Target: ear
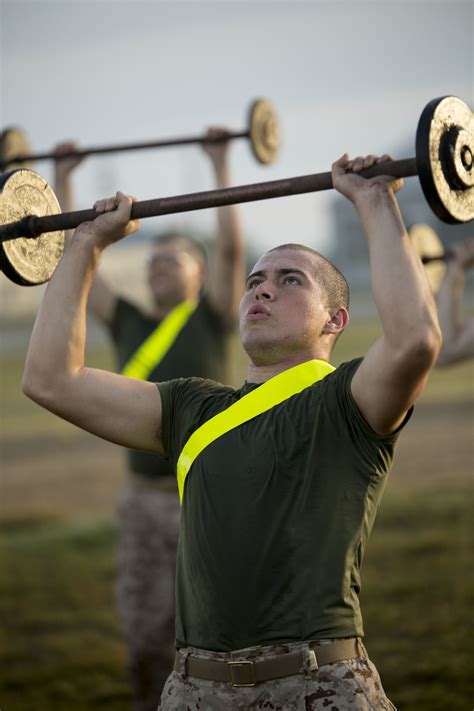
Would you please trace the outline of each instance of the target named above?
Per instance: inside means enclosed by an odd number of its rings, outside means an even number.
[[[349,322],[349,313],[345,307],[342,306],[330,311],[328,320],[323,328],[323,333],[336,335],[342,332],[345,328]]]

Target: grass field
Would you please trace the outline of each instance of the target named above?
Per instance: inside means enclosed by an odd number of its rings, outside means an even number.
[[[1,364],[3,402],[1,413],[2,449],[0,579],[0,711],[124,711],[130,707],[125,652],[117,626],[113,603],[115,532],[113,515],[116,493],[126,476],[121,449],[81,432],[38,408],[21,395],[19,384],[24,353],[6,357]],[[396,460],[364,562],[362,599],[368,648],[381,673],[387,693],[400,710],[411,711],[471,710],[474,706],[474,685],[471,672],[473,653],[470,624],[474,600],[472,553],[474,375],[472,363],[434,372],[410,423],[400,440]],[[360,322],[339,342],[335,362],[363,353],[379,332],[374,322]],[[110,353],[102,351],[89,353],[90,365],[112,367]]]

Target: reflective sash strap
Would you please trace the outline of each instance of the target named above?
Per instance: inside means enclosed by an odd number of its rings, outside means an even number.
[[[157,366],[166,354],[198,305],[195,301],[188,300],[179,304],[167,314],[157,327],[137,350],[126,364],[122,370],[122,374],[128,377],[145,380]]]
[[[177,480],[180,502],[182,502],[186,477],[196,457],[212,442],[227,432],[250,420],[286,400],[322,379],[336,369],[331,364],[318,359],[314,359],[288,369],[268,380],[221,412],[209,419],[193,432],[185,444],[180,454],[177,464]]]

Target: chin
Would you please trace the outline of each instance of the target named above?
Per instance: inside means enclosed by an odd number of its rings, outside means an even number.
[[[152,290],[153,300],[158,304],[173,304],[178,303],[185,298],[175,292],[167,290]]]
[[[268,365],[277,362],[281,357],[281,344],[275,343],[275,340],[265,340],[248,338],[242,341],[242,345],[250,360],[256,365]]]

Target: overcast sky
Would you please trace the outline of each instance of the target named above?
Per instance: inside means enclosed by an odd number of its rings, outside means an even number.
[[[35,152],[49,150],[59,140],[75,138],[84,145],[146,140],[184,134],[201,133],[207,125],[222,124],[237,130],[245,128],[249,104],[256,97],[265,96],[275,102],[282,126],[283,142],[280,158],[270,168],[256,164],[245,141],[234,141],[231,154],[234,185],[329,170],[331,162],[345,150],[353,154],[373,152],[414,153],[415,126],[426,103],[437,96],[455,94],[473,106],[473,4],[470,0],[322,1],[302,2],[295,0],[208,1],[58,0],[0,0],[1,125],[23,127]],[[99,197],[118,188],[144,199],[213,188],[209,163],[198,147],[188,147],[89,158],[76,173],[77,207],[88,207]],[[263,248],[289,240],[302,241],[321,247],[331,228],[327,208],[329,195],[319,194],[251,204],[239,208],[247,237]],[[201,230],[214,226],[212,210],[178,217],[162,218],[157,224],[196,224]],[[51,164],[38,162],[36,170],[51,180]]]

